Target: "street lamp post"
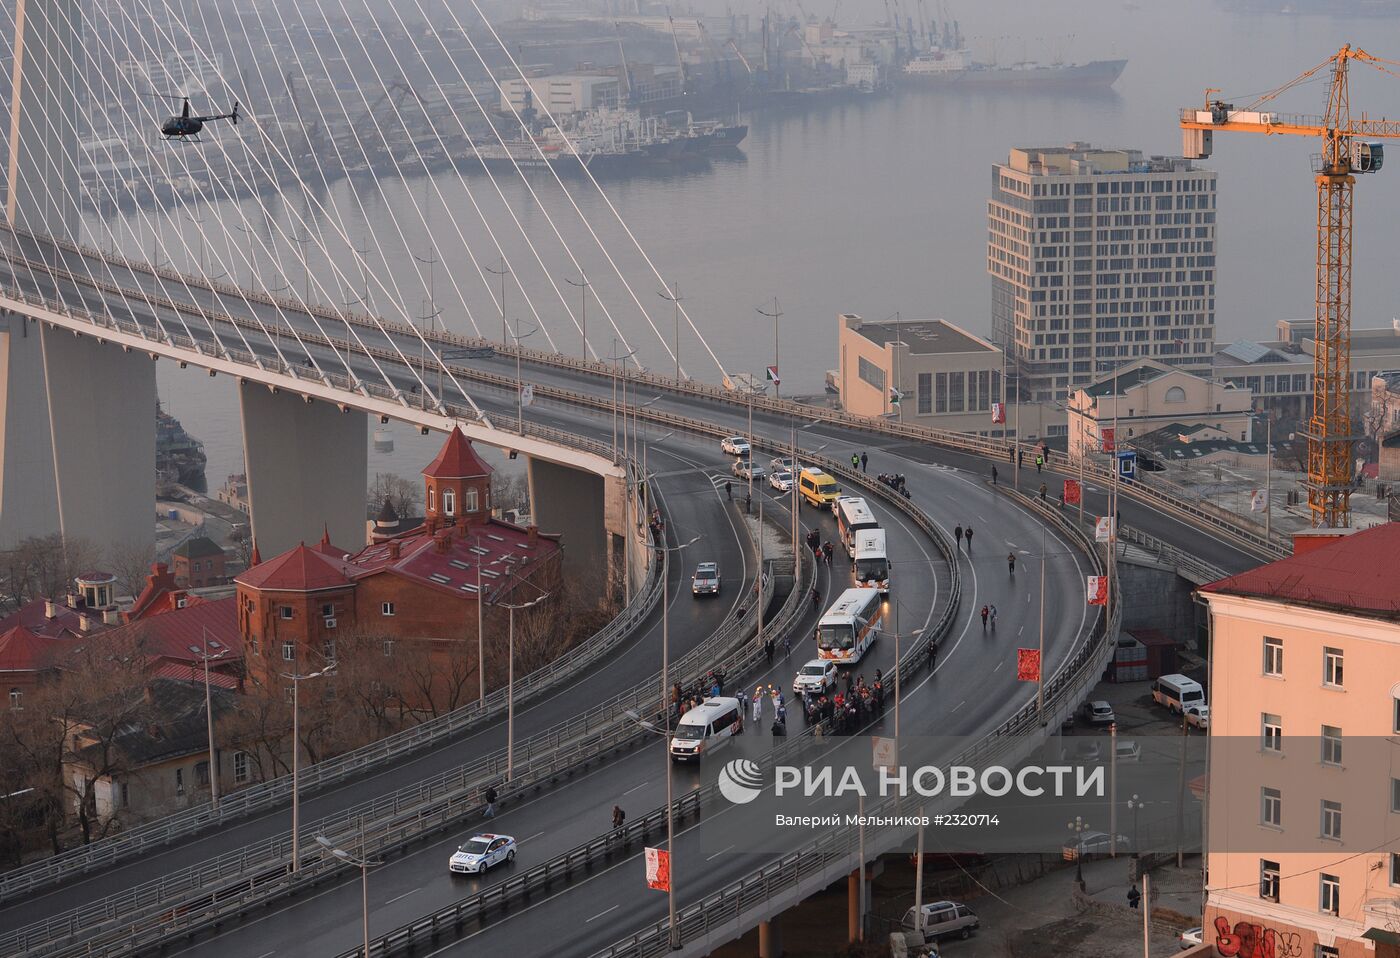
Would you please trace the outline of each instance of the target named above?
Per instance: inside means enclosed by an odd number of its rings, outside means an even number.
[[[506,285],[505,278],[511,271],[502,252],[501,259],[501,265],[499,269],[488,266],[482,267],[487,271],[500,277],[500,311],[502,326],[502,344],[509,339],[506,318]]]
[[[757,313],[773,320],[774,324],[774,368],[775,374],[779,367],[779,318],[784,315],[779,306],[779,299],[775,296],[773,300],[773,308],[770,313],[759,307],[755,308]],[[775,397],[780,397],[780,383],[775,379],[774,384],[774,391]]]
[[[221,659],[230,652],[226,647],[210,656],[208,630],[204,627],[202,652],[191,646],[191,652],[198,652],[203,665],[205,691],[211,798],[212,809],[216,814],[219,809],[219,795],[218,770],[216,755],[209,675],[209,662]]]
[[[675,308],[674,356],[675,362],[675,379],[678,384],[681,379],[681,369],[679,347],[680,317],[680,304],[683,298],[679,292],[678,283],[673,283],[671,291],[663,291],[658,294],[662,298],[673,303]]]
[[[1129,810],[1133,812],[1133,849],[1132,854],[1134,858],[1139,857],[1140,842],[1138,826],[1139,822],[1139,812],[1144,803],[1138,794],[1134,793],[1129,800],[1127,804]]]
[[[672,725],[672,711],[669,699],[670,690],[669,667],[669,569],[663,574],[662,631],[661,711],[665,717],[663,726],[659,728],[642,718],[637,712],[630,710],[625,714],[643,727],[660,735],[662,739],[665,762],[667,821],[667,848],[671,861],[670,880],[668,888],[668,913],[670,947],[673,951],[679,949],[680,943],[675,894],[676,876],[674,842],[673,788],[669,747]],[[645,547],[657,552],[668,553],[680,553],[703,537],[698,535],[685,542],[673,547],[648,542]]]
[[[292,815],[292,872],[299,870],[299,764],[300,743],[299,732],[299,686],[302,681],[321,677],[334,673],[336,663],[332,661],[321,669],[308,673],[280,673],[282,677],[292,682],[293,694],[293,737],[292,750],[293,756]]]
[[[515,322],[515,332],[512,337],[516,355],[517,391],[517,403],[518,417],[517,430],[523,437],[523,410],[524,404],[521,355],[521,342],[538,331],[538,325],[523,335],[519,333],[519,318]]]
[[[578,282],[566,276],[565,280],[568,284],[580,289],[581,293],[580,325],[581,331],[582,349],[581,358],[587,362],[588,356],[588,349],[586,329],[586,314],[587,292],[591,284],[587,281],[586,276],[581,269]]]
[[[513,772],[514,721],[513,688],[514,662],[513,657],[515,613],[519,610],[527,609],[536,605],[548,598],[550,593],[546,592],[527,602],[512,604],[498,603],[497,607],[508,609],[508,675],[507,698],[507,762],[505,776],[507,783],[511,780]]]
[[[1085,885],[1082,872],[1083,849],[1082,844],[1082,833],[1089,830],[1089,823],[1083,820],[1080,816],[1076,816],[1073,821],[1067,823],[1067,828],[1071,830],[1075,836],[1076,883],[1082,892]]]
[[[370,860],[362,854],[358,856],[338,847],[329,839],[319,833],[315,839],[320,846],[335,857],[360,869],[362,880],[362,921],[364,957],[369,958],[370,952],[370,938],[367,876],[369,868],[384,864],[379,860]]]

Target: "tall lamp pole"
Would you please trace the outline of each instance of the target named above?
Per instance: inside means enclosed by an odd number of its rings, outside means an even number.
[[[293,694],[293,741],[292,745],[293,761],[292,811],[292,872],[299,870],[299,759],[300,749],[299,726],[299,686],[302,681],[323,677],[334,672],[336,664],[333,660],[321,669],[308,673],[280,673],[282,677],[292,682]]]
[[[512,604],[498,603],[497,607],[508,609],[508,652],[507,723],[508,727],[507,762],[505,778],[508,783],[511,779],[513,772],[514,717],[513,694],[514,661],[513,656],[515,611],[527,609],[536,605],[548,598],[550,593],[546,592],[527,602]]]
[[[358,856],[338,847],[329,839],[323,835],[318,834],[315,839],[320,846],[335,857],[360,869],[362,878],[362,921],[364,957],[369,958],[370,952],[370,939],[367,874],[369,869],[383,864],[382,860],[370,860],[362,854]]]
[[[679,291],[678,283],[673,283],[671,291],[663,291],[657,294],[662,298],[673,303],[675,308],[674,356],[675,362],[675,379],[679,383],[681,379],[681,371],[679,345],[680,321],[680,303],[684,300]]]
[[[517,429],[519,434],[523,437],[523,411],[524,403],[521,356],[521,342],[538,331],[538,325],[523,335],[519,333],[519,322],[518,317],[515,322],[515,332],[512,336],[516,356],[517,390],[517,404],[518,418]]]
[[[566,277],[565,282],[581,290],[581,297],[580,324],[581,329],[582,349],[581,358],[587,362],[588,356],[588,349],[586,329],[586,314],[587,292],[591,284],[581,269],[579,281]]]
[[[191,645],[191,652],[198,652],[203,665],[206,707],[210,783],[211,787],[211,801],[213,812],[218,813],[220,800],[214,731],[209,673],[209,663],[220,659],[230,653],[226,647],[211,656],[209,649],[209,639],[207,627],[203,630],[203,645],[202,652]]]
[[[499,269],[488,266],[482,267],[489,272],[500,277],[500,312],[502,327],[502,344],[509,340],[506,317],[506,285],[505,278],[511,271],[502,253],[500,262],[501,264]]]
[[[784,315],[779,306],[779,299],[775,296],[773,302],[773,308],[770,312],[756,306],[756,312],[761,315],[772,319],[774,323],[774,370],[777,371],[779,367],[779,318]],[[774,391],[775,397],[780,397],[780,383],[775,379],[774,384]]]

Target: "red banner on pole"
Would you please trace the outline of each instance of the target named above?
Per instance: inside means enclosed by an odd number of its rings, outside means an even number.
[[[1039,649],[1019,648],[1017,652],[1017,678],[1021,681],[1040,681],[1040,653]]]
[[[645,851],[646,880],[649,888],[664,891],[670,891],[671,874],[669,859],[669,851],[655,848],[647,847]]]
[[[1101,443],[1101,452],[1107,453],[1111,453],[1115,451],[1115,429],[1111,427],[1100,429]]]
[[[1006,421],[1005,404],[1000,402],[993,402],[991,406],[993,424],[1004,424]]]
[[[1064,502],[1069,505],[1075,505],[1081,503],[1081,486],[1078,480],[1069,479],[1064,481]]]
[[[1107,576],[1087,576],[1087,604],[1105,606],[1107,602]]]

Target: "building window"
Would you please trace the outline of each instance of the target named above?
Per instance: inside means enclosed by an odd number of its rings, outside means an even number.
[[[23,706],[23,693],[21,689],[17,687],[12,687],[9,691],[9,708],[14,711],[22,710]]]
[[[465,503],[465,511],[468,513],[476,513],[479,509],[479,495],[478,490],[474,487],[469,487],[464,491]]]
[[[932,411],[932,373],[917,373],[917,415],[929,415]]]
[[[1400,735],[1400,697],[1393,697],[1393,733]]]
[[[1342,730],[1338,727],[1323,725],[1321,729],[1321,760],[1323,764],[1336,765],[1341,765],[1342,759]]]
[[[207,760],[196,763],[195,767],[197,783],[202,787],[207,787],[210,782],[210,773],[209,762]]]
[[[326,639],[323,643],[323,656],[327,662],[334,663],[336,659],[336,643],[334,639]]]
[[[335,609],[333,604],[329,603],[322,604],[322,613],[323,617],[333,617],[335,614]]]
[[[1337,948],[1332,946],[1325,946],[1317,943],[1314,947],[1314,958],[1339,958],[1339,952]]]
[[[1262,717],[1262,735],[1261,746],[1265,751],[1282,752],[1282,738],[1281,717],[1274,714],[1264,713]]]
[[[391,616],[395,615],[395,604],[392,602],[383,602],[381,606],[381,612],[383,616]]]
[[[966,389],[965,381],[967,376],[962,372],[952,372],[949,379],[949,412],[958,413],[963,412],[965,407]]]
[[[1392,812],[1400,813],[1400,779],[1391,778],[1391,803],[1390,808]]]
[[[291,641],[284,641],[282,644],[282,656],[284,661],[295,661],[295,644]]]
[[[1283,639],[1265,636],[1263,651],[1263,671],[1264,675],[1283,676]]]
[[[1260,860],[1260,885],[1259,894],[1261,899],[1278,902],[1279,898],[1280,867],[1277,862],[1266,860]]]
[[[1179,403],[1187,401],[1185,391],[1181,386],[1171,386],[1166,392],[1165,397],[1165,401],[1169,403]]]
[[[382,653],[384,657],[392,657],[393,653],[393,640],[387,639],[382,641]]]
[[[293,611],[292,606],[284,605],[279,607],[279,617],[284,620],[291,620],[293,617]]]
[[[427,512],[435,512],[435,489],[430,486],[427,490]]]
[[[1343,654],[1341,650],[1329,647],[1325,647],[1324,652],[1324,672],[1323,681],[1325,685],[1339,688],[1343,687]]]
[[[444,514],[448,516],[455,516],[456,512],[455,507],[455,490],[449,489],[444,491],[443,496],[443,506]]]
[[[1274,827],[1281,827],[1281,790],[1264,786],[1261,790],[1261,824]]]
[[[936,413],[946,413],[948,410],[947,383],[948,374],[941,372],[935,374],[935,409]]]
[[[1319,884],[1320,888],[1319,907],[1322,912],[1334,915],[1339,914],[1340,882],[1338,877],[1324,873],[1319,875]]]
[[[858,357],[858,378],[880,391],[884,395],[886,384],[886,374],[884,369],[864,357]]]
[[[1341,803],[1322,799],[1321,805],[1320,826],[1320,837],[1341,841],[1342,811]]]
[[[240,750],[235,752],[233,758],[234,768],[233,779],[235,784],[241,784],[246,783],[249,779],[249,769],[248,756],[246,752]]]
[[[183,769],[177,768],[175,771],[175,791],[177,796],[181,796],[185,794],[185,789]]]

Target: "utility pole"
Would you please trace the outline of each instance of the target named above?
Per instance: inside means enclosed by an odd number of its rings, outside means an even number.
[[[580,325],[581,329],[582,346],[581,359],[588,361],[588,349],[586,327],[586,314],[587,292],[591,284],[587,281],[586,276],[581,269],[579,281],[566,277],[565,282],[580,289],[581,293]]]
[[[214,655],[210,656],[208,631],[206,626],[203,630],[203,649],[201,657],[204,670],[207,728],[212,810],[217,814],[219,810],[219,785],[216,753],[209,672],[209,663],[226,655],[229,651],[226,647]]]
[[[516,331],[513,337],[516,356],[517,390],[517,405],[518,417],[517,430],[523,437],[523,419],[524,397],[521,358],[521,342],[538,331],[538,325],[522,336],[519,332],[519,318],[515,322]]]
[[[678,283],[673,283],[671,292],[662,291],[658,295],[674,304],[675,310],[674,352],[675,366],[675,378],[678,384],[681,379],[681,370],[679,346],[680,318],[680,304],[683,298],[679,292]]]
[[[1271,417],[1266,409],[1266,485],[1265,512],[1266,542],[1271,539],[1271,489],[1272,455],[1271,430],[1272,424]]]
[[[756,312],[763,316],[773,319],[774,324],[774,362],[773,367],[776,375],[779,368],[779,318],[784,315],[779,306],[779,299],[775,296],[773,300],[773,308],[770,313],[756,306]],[[780,382],[775,378],[774,385],[774,397],[780,397]]]
[[[502,343],[507,342],[509,338],[506,317],[506,285],[505,278],[511,271],[502,254],[500,259],[501,265],[499,269],[488,266],[482,267],[489,272],[500,277],[500,290],[499,299],[502,328]]]

